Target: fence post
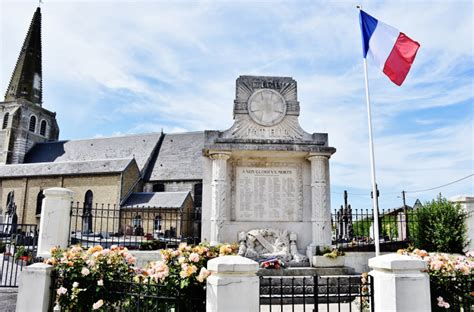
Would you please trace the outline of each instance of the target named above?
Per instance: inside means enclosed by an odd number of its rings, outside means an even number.
[[[37,256],[40,257],[47,258],[51,256],[50,251],[51,248],[57,246],[64,248],[68,246],[69,237],[70,215],[71,204],[74,192],[68,189],[62,188],[49,188],[44,191],[45,198],[43,199],[40,223],[39,239],[38,244],[38,251]]]
[[[51,292],[51,274],[54,266],[42,263],[36,263],[26,267],[22,272],[21,277],[21,283],[18,291],[16,309],[17,312],[31,312],[29,311],[47,312],[49,307]]]
[[[409,256],[394,254],[389,254],[369,259],[369,266],[373,269],[369,274],[373,277],[374,287],[374,302],[376,311],[406,311],[427,312],[431,311],[429,275],[423,271],[427,269],[426,262],[420,259],[413,258]]]
[[[206,312],[236,311],[259,312],[259,279],[256,273],[258,270],[258,263],[250,259],[239,256],[222,256],[208,261],[208,269],[213,273],[207,278]]]

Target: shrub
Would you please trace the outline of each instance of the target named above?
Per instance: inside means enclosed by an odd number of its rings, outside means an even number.
[[[463,249],[468,245],[467,232],[467,226],[466,221],[468,217],[468,213],[463,210],[459,205],[454,205],[441,196],[441,193],[437,199],[427,202],[415,211],[417,221],[417,225],[414,231],[415,245],[419,248],[431,251],[437,251],[449,253],[463,253]]]
[[[432,311],[460,311],[462,306],[467,312],[474,304],[474,293],[471,286],[474,280],[474,253],[470,252],[465,256],[442,253],[429,253],[424,250],[416,249],[411,252],[407,250],[400,250],[396,253],[408,255],[424,260],[427,264],[428,270],[430,277],[431,301]]]
[[[0,253],[4,253],[6,250],[6,244],[4,242],[0,241]]]
[[[104,249],[100,246],[95,246],[85,250],[79,246],[73,246],[66,250],[54,248],[51,252],[53,256],[45,262],[53,265],[56,276],[57,286],[56,292],[57,302],[64,311],[89,311],[94,307],[98,309],[102,306],[105,308],[110,307],[123,298],[117,294],[116,284],[111,281],[130,281],[134,273],[135,258],[129,253],[126,248],[113,246],[109,249]]]
[[[152,297],[147,297],[142,294],[154,294],[169,299],[176,298],[180,300],[170,300],[175,303],[192,298],[198,297],[205,301],[205,282],[210,273],[206,268],[208,260],[223,255],[234,255],[237,251],[237,245],[220,245],[211,247],[207,243],[192,247],[182,242],[177,249],[167,249],[161,250],[162,260],[150,263],[146,268],[134,268],[136,261],[126,248],[113,246],[109,249],[104,249],[100,246],[95,246],[85,250],[79,246],[73,246],[66,250],[54,248],[51,252],[53,256],[45,262],[53,265],[56,276],[56,293],[57,302],[64,311],[89,311],[93,310],[112,311],[124,309],[136,311],[144,309],[148,311],[168,311],[171,304],[164,299],[160,302]]]

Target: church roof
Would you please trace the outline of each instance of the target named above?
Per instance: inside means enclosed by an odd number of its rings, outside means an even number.
[[[21,98],[26,99],[33,103],[41,105],[42,101],[42,70],[41,31],[41,14],[39,6],[34,14],[25,39],[9,84],[5,96],[5,101],[12,101]]]
[[[204,132],[190,132],[184,133],[166,134],[164,138],[157,158],[152,170],[149,180],[153,181],[160,180],[201,180],[203,177],[203,159],[202,150],[204,146]]]
[[[135,158],[140,171],[143,171],[149,162],[156,147],[161,137],[161,133],[152,133],[150,134],[145,134],[116,137],[99,138],[82,140],[59,141],[55,142],[39,143],[34,146],[25,157],[25,163],[83,162],[88,161],[114,159],[126,158],[128,159]]]
[[[0,165],[0,177],[16,177],[39,176],[66,175],[92,174],[115,173],[123,172],[130,164],[134,162],[134,159],[129,158],[127,159],[114,159],[86,161],[74,161],[60,162],[38,163],[12,165]]]
[[[126,201],[122,206],[122,208],[134,208],[132,207],[140,208],[144,207],[155,208],[181,208],[188,196],[191,196],[189,191],[187,192],[142,192],[132,193]]]

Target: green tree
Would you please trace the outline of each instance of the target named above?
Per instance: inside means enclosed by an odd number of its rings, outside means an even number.
[[[414,232],[415,244],[418,248],[424,249],[430,251],[435,251],[451,253],[463,253],[463,249],[468,245],[467,228],[467,223],[468,213],[461,208],[459,204],[454,205],[440,194],[437,198],[425,203],[415,211],[417,227],[413,228]]]

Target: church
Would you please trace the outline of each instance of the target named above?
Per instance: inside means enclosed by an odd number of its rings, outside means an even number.
[[[273,228],[282,231],[290,231],[294,242],[298,236],[298,249],[314,255],[316,246],[331,245],[331,217],[329,159],[337,150],[329,146],[327,133],[306,133],[299,124],[300,106],[297,95],[297,83],[292,77],[241,76],[237,78],[233,114],[234,123],[226,131],[213,130],[183,133],[151,133],[126,136],[80,140],[59,140],[59,129],[56,114],[43,105],[41,54],[41,13],[39,7],[35,12],[6,93],[4,102],[0,102],[0,117],[2,128],[0,132],[0,215],[8,219],[14,216],[19,224],[40,224],[43,195],[45,189],[56,187],[66,188],[74,192],[74,201],[83,204],[84,211],[96,204],[112,205],[122,217],[135,206],[198,212],[202,219],[200,226],[201,239],[216,243],[237,241],[237,235],[256,228]],[[87,228],[89,232],[97,229]]]
[[[103,203],[124,207],[132,203],[136,205],[161,205],[163,200],[174,203],[178,206],[185,205],[191,196],[194,209],[200,210],[202,193],[202,150],[204,142],[204,132],[195,132],[175,134],[153,133],[116,137],[79,140],[58,140],[60,130],[58,126],[56,113],[49,111],[43,103],[42,88],[41,11],[37,8],[28,30],[3,101],[0,105],[0,216],[5,216],[14,207],[18,224],[39,224],[44,189],[55,187],[63,187],[74,191],[74,201],[82,203]],[[153,196],[139,196],[148,192]]]

